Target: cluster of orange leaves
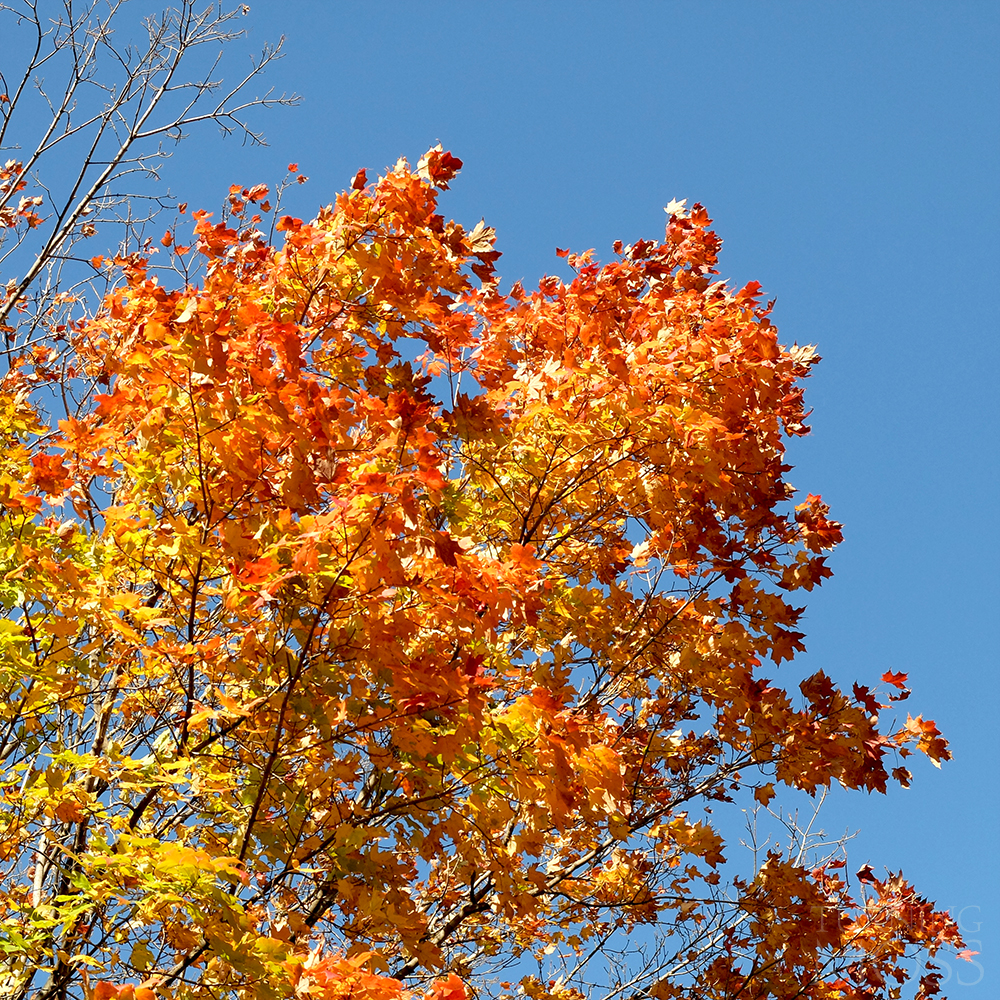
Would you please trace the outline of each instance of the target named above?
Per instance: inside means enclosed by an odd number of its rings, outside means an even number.
[[[6,161],[0,168],[0,229],[6,228],[15,229],[24,222],[30,230],[41,224],[41,217],[33,210],[43,203],[43,196],[22,196],[15,205],[12,200],[14,195],[26,188],[27,184],[22,163],[12,159]]]
[[[282,247],[272,247],[258,226],[271,207],[264,186],[231,189],[226,219],[194,213],[203,284],[167,289],[144,258],[120,259],[122,282],[72,334],[73,377],[57,374],[37,352],[14,365],[3,386],[3,593],[13,624],[2,633],[7,763],[0,831],[0,928],[21,941],[12,975],[72,984],[90,966],[94,998],[209,995],[402,998],[401,976],[424,975],[428,997],[461,1000],[472,955],[581,955],[612,934],[659,922],[677,935],[676,974],[648,986],[652,997],[886,998],[913,950],[960,944],[956,926],[898,879],[874,880],[857,901],[837,875],[773,854],[751,879],[722,882],[723,836],[690,810],[749,790],[766,806],[780,785],[812,794],[830,784],[876,792],[911,775],[892,761],[919,749],[937,763],[949,754],[932,722],[881,727],[879,714],[906,695],[842,690],[819,672],[790,692],[761,674],[804,648],[792,594],[820,584],[841,529],[817,495],[793,506],[783,442],[807,432],[801,382],[817,359],[811,348],[781,347],[756,283],[735,292],[713,278],[720,243],[703,208],[671,213],[663,241],[616,246],[611,264],[563,252],[573,279],[544,278],[536,291],[499,292],[493,230],[444,222],[436,203],[461,163],[438,148],[368,184],[365,174],[312,222],[281,216]],[[60,378],[82,401],[47,435],[32,401],[37,385]],[[521,985],[532,997],[573,993],[529,978]],[[184,254],[169,232],[162,247]],[[884,675],[899,692],[906,676]]]

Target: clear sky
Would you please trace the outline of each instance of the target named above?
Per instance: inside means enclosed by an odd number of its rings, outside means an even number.
[[[306,217],[346,186],[359,166],[374,176],[403,154],[413,161],[437,140],[467,164],[443,204],[447,214],[472,225],[482,216],[496,228],[505,282],[560,272],[555,246],[610,256],[614,239],[658,238],[671,198],[704,202],[725,242],[721,274],[740,284],[756,278],[777,301],[775,316],[784,342],[817,343],[824,360],[809,386],[814,434],[794,447],[794,485],[823,496],[846,526],[846,541],[831,561],[836,577],[809,597],[807,654],[777,675],[787,686],[821,667],[841,682],[873,683],[885,670],[908,672],[913,693],[907,707],[934,719],[953,745],[955,760],[940,771],[917,763],[915,787],[881,796],[836,795],[823,814],[828,829],[860,828],[850,860],[899,870],[958,917],[981,966],[957,964],[944,992],[973,1000],[1000,995],[997,625],[998,621],[997,382],[1000,200],[1000,4],[957,0],[852,2],[503,2],[346,3],[329,0],[250,0],[248,49],[285,34],[287,57],[265,81],[304,96],[301,107],[262,116],[271,147],[257,152],[203,133],[181,147],[163,177],[192,206],[216,207],[231,183],[273,182],[293,160],[310,179],[287,208]]]

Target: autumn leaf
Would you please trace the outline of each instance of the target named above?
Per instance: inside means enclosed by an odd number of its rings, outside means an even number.
[[[770,801],[774,798],[775,794],[773,784],[769,783],[754,789],[754,799],[766,808]]]
[[[907,681],[907,674],[900,672],[895,673],[891,672],[882,673],[882,680],[900,689],[904,689]]]
[[[871,866],[866,864],[856,873],[856,876],[861,883],[872,883],[877,881],[873,873]]]

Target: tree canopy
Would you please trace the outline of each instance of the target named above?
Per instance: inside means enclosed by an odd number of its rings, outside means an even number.
[[[277,247],[262,228],[273,213],[268,188],[233,186],[222,219],[196,211],[191,241],[180,225],[164,233],[158,251],[192,279],[169,288],[144,252],[94,260],[110,288],[94,315],[58,324],[14,354],[2,383],[0,703],[0,988],[6,997],[347,998],[504,996],[850,1000],[898,997],[919,959],[962,946],[956,924],[897,874],[851,873],[838,846],[816,853],[807,830],[754,855],[731,843],[722,818],[729,804],[839,786],[876,793],[911,780],[905,757],[949,758],[934,723],[894,712],[908,694],[903,673],[841,689],[819,672],[788,688],[771,679],[802,647],[800,595],[821,583],[841,530],[818,495],[797,496],[787,480],[786,440],[808,432],[802,382],[818,359],[812,347],[782,346],[756,282],[735,290],[715,278],[719,242],[704,208],[670,204],[664,239],[615,246],[611,263],[560,250],[573,276],[500,291],[493,229],[444,221],[437,199],[462,164],[439,147],[369,183],[364,173],[312,222],[280,215]],[[910,984],[921,998],[939,990],[932,962]],[[614,967],[596,973],[591,958],[611,955]]]

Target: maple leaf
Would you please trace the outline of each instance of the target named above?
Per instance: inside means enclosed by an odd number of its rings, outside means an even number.
[[[769,783],[754,790],[754,797],[761,805],[766,807],[775,795],[773,784]]]
[[[455,157],[449,152],[444,151],[440,143],[426,153],[418,163],[417,175],[437,188],[448,189],[448,182],[453,179],[463,165],[461,160]]]

